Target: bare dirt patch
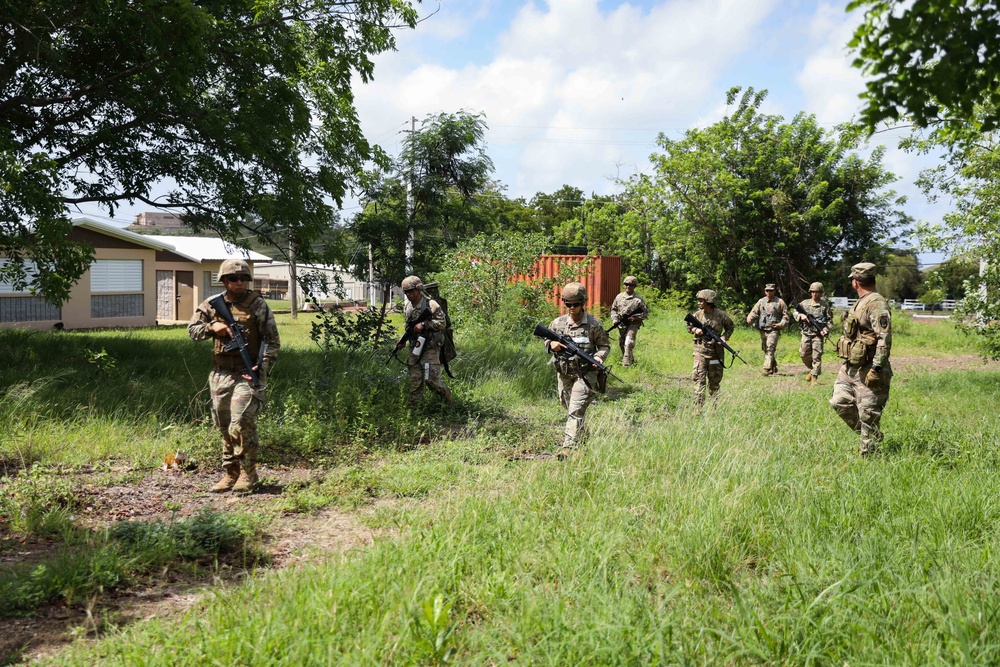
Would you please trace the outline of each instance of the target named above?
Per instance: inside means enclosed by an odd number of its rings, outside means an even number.
[[[349,549],[370,545],[376,535],[360,521],[358,514],[328,508],[310,515],[282,514],[275,507],[290,484],[306,485],[319,479],[318,472],[308,468],[258,466],[262,482],[253,495],[214,494],[207,491],[221,474],[216,470],[133,470],[125,469],[71,471],[82,503],[77,522],[86,527],[99,528],[124,520],[152,521],[186,517],[203,510],[273,513],[262,544],[270,559],[270,569],[338,557]],[[147,577],[132,589],[71,605],[61,603],[45,607],[25,618],[0,618],[0,665],[26,662],[57,651],[76,636],[98,636],[103,630],[146,619],[182,613],[218,586],[237,583],[247,576],[263,576],[267,569],[255,574],[236,563],[214,563],[186,568],[175,568]],[[20,540],[9,534],[0,534],[0,561],[7,565],[43,563],[62,548],[59,541],[43,539]]]

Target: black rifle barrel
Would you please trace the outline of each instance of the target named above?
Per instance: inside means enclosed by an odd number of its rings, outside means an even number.
[[[808,325],[821,335],[824,328],[828,328],[823,323],[804,309],[800,303],[795,303],[795,309],[797,312],[806,316]],[[825,335],[829,338],[829,332]]]
[[[260,387],[260,376],[254,369],[254,363],[251,359],[247,343],[243,335],[243,327],[236,322],[224,297],[224,292],[209,300],[209,304],[228,326],[232,332],[232,339],[223,346],[224,350],[229,351],[238,350],[254,387]]]
[[[735,359],[738,359],[746,365],[747,363],[739,354],[739,353],[726,343],[719,334],[714,331],[710,324],[698,321],[692,314],[688,313],[683,320],[693,328],[697,328],[703,330],[703,335],[711,341],[721,344],[725,350],[729,351]]]

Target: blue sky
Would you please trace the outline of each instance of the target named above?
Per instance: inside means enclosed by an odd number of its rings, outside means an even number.
[[[442,0],[418,5],[424,19],[415,30],[398,33],[398,50],[377,57],[374,82],[356,86],[356,104],[367,136],[393,154],[410,117],[461,109],[486,113],[488,151],[496,166],[495,177],[508,187],[508,195],[527,197],[571,184],[589,193],[608,194],[619,191],[614,179],[649,169],[648,159],[659,131],[678,137],[686,128],[710,123],[724,115],[725,92],[734,85],[769,90],[765,111],[791,117],[802,110],[816,115],[820,123],[830,127],[856,115],[863,82],[845,46],[861,15],[845,13],[846,2],[799,0],[679,0],[618,2],[593,0]],[[898,134],[888,133],[877,136],[889,149],[885,164],[901,177],[895,188],[909,197],[908,212],[917,219],[938,220],[943,209],[929,206],[912,184],[920,169],[929,165],[894,149]],[[117,217],[126,220],[143,207],[123,208]],[[345,216],[356,203],[347,202]]]

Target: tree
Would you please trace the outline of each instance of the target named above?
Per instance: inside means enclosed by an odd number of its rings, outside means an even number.
[[[416,25],[416,12],[407,0],[286,0],[279,2],[168,0],[158,3],[82,0],[5,2],[0,10],[0,231],[0,253],[14,260],[31,259],[40,267],[33,287],[52,302],[62,302],[89,262],[89,249],[67,242],[68,205],[94,202],[112,214],[122,202],[141,203],[178,212],[195,231],[211,230],[234,243],[248,235],[268,243],[275,230],[288,229],[304,259],[309,259],[310,241],[330,225],[334,203],[339,205],[367,161],[385,159],[364,140],[353,104],[352,79],[371,80],[374,54],[394,48],[393,27]],[[18,260],[5,265],[3,277],[22,284],[27,278]],[[154,188],[166,184],[170,191],[156,198]]]
[[[883,121],[895,121],[908,116],[919,128],[938,124],[958,136],[991,131],[1000,127],[1000,118],[995,111],[1000,105],[1000,15],[995,0],[854,0],[847,5],[848,11],[865,8],[865,16],[849,45],[858,53],[854,65],[871,78],[862,97],[866,101],[861,119],[871,132]],[[993,108],[994,112],[977,116],[976,107],[985,104]]]
[[[896,178],[882,167],[882,149],[875,149],[866,160],[854,152],[860,143],[855,132],[826,133],[811,115],[800,114],[787,124],[782,117],[758,113],[767,92],[730,90],[727,103],[735,108],[723,120],[703,129],[689,130],[682,139],[657,138],[661,151],[651,156],[655,169],[652,186],[638,182],[645,190],[639,197],[659,196],[655,237],[661,241],[656,250],[661,262],[670,265],[669,275],[680,276],[687,284],[662,286],[691,290],[697,286],[710,286],[744,305],[758,297],[763,282],[775,282],[788,298],[804,292],[810,281],[823,280],[834,286],[844,274],[845,263],[881,259],[895,229],[909,220],[900,208],[904,200],[887,188]]]
[[[573,186],[563,185],[562,187],[550,194],[538,191],[529,204],[534,210],[536,228],[532,230],[548,235],[553,235],[560,226],[569,220],[578,217],[577,211],[585,202],[583,191]]]
[[[886,298],[898,301],[917,298],[921,284],[921,275],[916,251],[908,250],[892,250],[887,256],[878,276],[878,292]]]

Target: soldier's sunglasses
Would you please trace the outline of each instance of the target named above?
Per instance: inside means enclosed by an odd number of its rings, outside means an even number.
[[[563,301],[564,305],[568,308],[571,308],[583,306],[583,302],[567,302]]]
[[[230,275],[222,277],[224,281],[233,282],[249,282],[249,277],[242,275]]]

